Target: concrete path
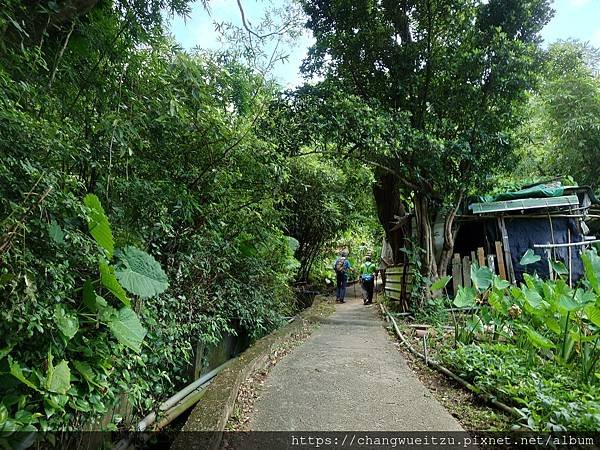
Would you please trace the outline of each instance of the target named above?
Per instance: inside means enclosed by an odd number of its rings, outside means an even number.
[[[257,431],[347,431],[353,430],[370,431],[462,431],[460,424],[439,404],[428,390],[411,371],[403,357],[395,348],[381,321],[377,316],[378,305],[364,306],[361,299],[350,296],[346,304],[336,305],[336,312],[319,327],[308,340],[278,363],[269,374],[250,420],[250,429]],[[353,295],[353,288],[349,287],[348,293]]]

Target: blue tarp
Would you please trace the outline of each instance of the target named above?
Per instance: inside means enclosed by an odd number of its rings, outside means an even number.
[[[548,218],[532,219],[505,218],[516,281],[523,281],[523,273],[532,273],[536,272],[543,278],[549,278],[549,270],[546,249],[534,248],[534,244],[545,244],[552,243],[559,244],[568,242],[568,229],[571,234],[571,242],[579,242],[583,240],[574,219],[566,218],[552,218],[552,230]],[[574,247],[571,251],[572,277],[573,281],[577,281],[583,274],[583,267],[578,248]],[[519,264],[522,256],[528,249],[532,249],[537,254],[543,258],[536,263],[525,266]],[[555,259],[564,262],[567,268],[569,264],[568,247],[553,249]]]

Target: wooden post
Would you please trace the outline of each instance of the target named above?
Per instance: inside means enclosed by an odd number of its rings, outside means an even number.
[[[463,285],[466,289],[472,286],[470,273],[471,265],[471,261],[469,257],[465,256],[462,260],[462,267]]]
[[[463,284],[462,282],[462,278],[461,261],[459,253],[455,253],[452,262],[452,274],[454,294],[455,296],[458,291],[458,287]]]
[[[481,246],[477,249],[477,253],[478,261],[480,267],[484,267],[486,265],[485,260],[485,255],[484,250]]]
[[[497,263],[498,261],[498,269],[500,278],[505,280],[507,279],[506,275],[506,271],[505,267],[503,254],[502,245],[500,241],[496,241],[495,244]]]
[[[470,253],[471,255],[470,259],[473,264],[476,260],[476,255],[475,251],[471,251]]]
[[[504,257],[507,271],[508,281],[514,284],[515,280],[514,266],[513,267],[508,234],[506,228],[504,217],[500,216],[498,219],[498,224],[502,239],[502,245],[504,249]]]

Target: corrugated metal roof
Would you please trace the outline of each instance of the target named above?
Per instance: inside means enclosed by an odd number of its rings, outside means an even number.
[[[571,195],[567,196],[542,198],[533,198],[491,202],[477,203],[469,205],[474,214],[480,214],[497,212],[521,210],[558,207],[567,206],[579,206],[579,201],[577,195]]]

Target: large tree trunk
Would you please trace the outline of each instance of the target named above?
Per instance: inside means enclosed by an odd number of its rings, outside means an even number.
[[[405,254],[399,251],[405,244],[406,231],[407,225],[397,227],[399,220],[406,219],[406,211],[400,199],[400,183],[397,177],[392,174],[386,173],[376,173],[376,182],[373,186],[373,192],[379,220],[385,232],[386,238],[392,248],[394,265],[405,262]]]
[[[434,217],[431,211],[430,200],[426,197],[414,192],[414,204],[417,221],[417,231],[419,238],[419,245],[424,251],[421,261],[422,263],[421,269],[423,275],[433,280],[445,276],[454,250],[454,246],[457,230],[455,226],[455,219],[462,200],[462,192],[456,203],[446,214],[444,218],[443,239],[443,245],[440,255],[436,257],[435,250],[435,237],[433,232],[432,221]]]
[[[455,219],[462,200],[463,194],[461,193],[454,207],[447,214],[444,221],[444,242],[438,266],[438,274],[440,278],[447,274],[447,269],[451,259],[454,249],[455,240],[458,229],[455,226]]]
[[[421,261],[421,275],[434,279],[438,277],[438,273],[435,255],[434,242],[434,236],[432,226],[432,219],[429,199],[425,196],[414,192],[413,197],[417,227],[417,234],[419,242],[419,246],[423,251]]]

